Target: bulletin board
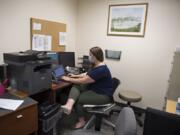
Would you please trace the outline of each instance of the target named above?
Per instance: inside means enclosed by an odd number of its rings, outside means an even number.
[[[33,42],[34,35],[42,35],[51,37],[51,51],[55,51],[56,52],[61,51],[65,51],[65,45],[61,45],[59,41],[60,38],[59,33],[66,33],[66,24],[62,23],[49,21],[40,19],[32,18],[31,17],[30,24],[30,33],[31,31],[30,36],[31,36],[30,38],[31,44],[30,42],[31,46],[31,49],[33,49],[34,40]]]

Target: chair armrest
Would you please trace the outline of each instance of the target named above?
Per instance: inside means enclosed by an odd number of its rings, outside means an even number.
[[[108,116],[110,114],[111,110],[111,107],[112,109],[115,105],[115,103],[111,104],[107,104],[101,105],[84,105],[83,107],[87,109],[87,112],[95,114],[100,114]]]
[[[86,104],[82,106],[85,108],[101,108],[106,107],[112,105],[110,102],[109,104],[98,105]]]

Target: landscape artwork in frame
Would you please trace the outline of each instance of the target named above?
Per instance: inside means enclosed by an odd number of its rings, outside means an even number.
[[[145,33],[145,29],[147,14],[148,3],[142,3],[138,4],[130,4],[114,5],[110,5],[109,8],[108,25],[108,29],[107,33],[108,35],[123,36],[135,36],[144,37]]]

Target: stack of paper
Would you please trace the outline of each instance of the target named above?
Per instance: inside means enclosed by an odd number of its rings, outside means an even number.
[[[23,100],[18,100],[10,99],[6,99],[0,98],[0,108],[11,110],[16,110],[23,102]]]

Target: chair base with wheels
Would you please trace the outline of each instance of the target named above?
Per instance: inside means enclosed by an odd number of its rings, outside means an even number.
[[[89,113],[93,114],[89,120],[85,125],[83,128],[84,129],[89,129],[94,123],[95,125],[95,129],[96,131],[100,131],[101,127],[101,124],[102,122],[112,127],[113,128],[115,128],[115,124],[114,124],[106,119],[104,118],[107,117],[110,115],[111,110],[115,105],[113,102],[112,104],[98,105],[89,108],[89,106],[92,106],[90,105],[84,105],[84,108],[86,108],[88,113]]]
[[[136,135],[136,133],[137,129],[135,116],[133,111],[132,108],[128,107],[124,107],[126,108],[123,108],[118,117],[115,125],[114,135]],[[82,130],[77,130],[71,133],[71,135],[104,135],[103,133],[91,130],[81,129]]]

